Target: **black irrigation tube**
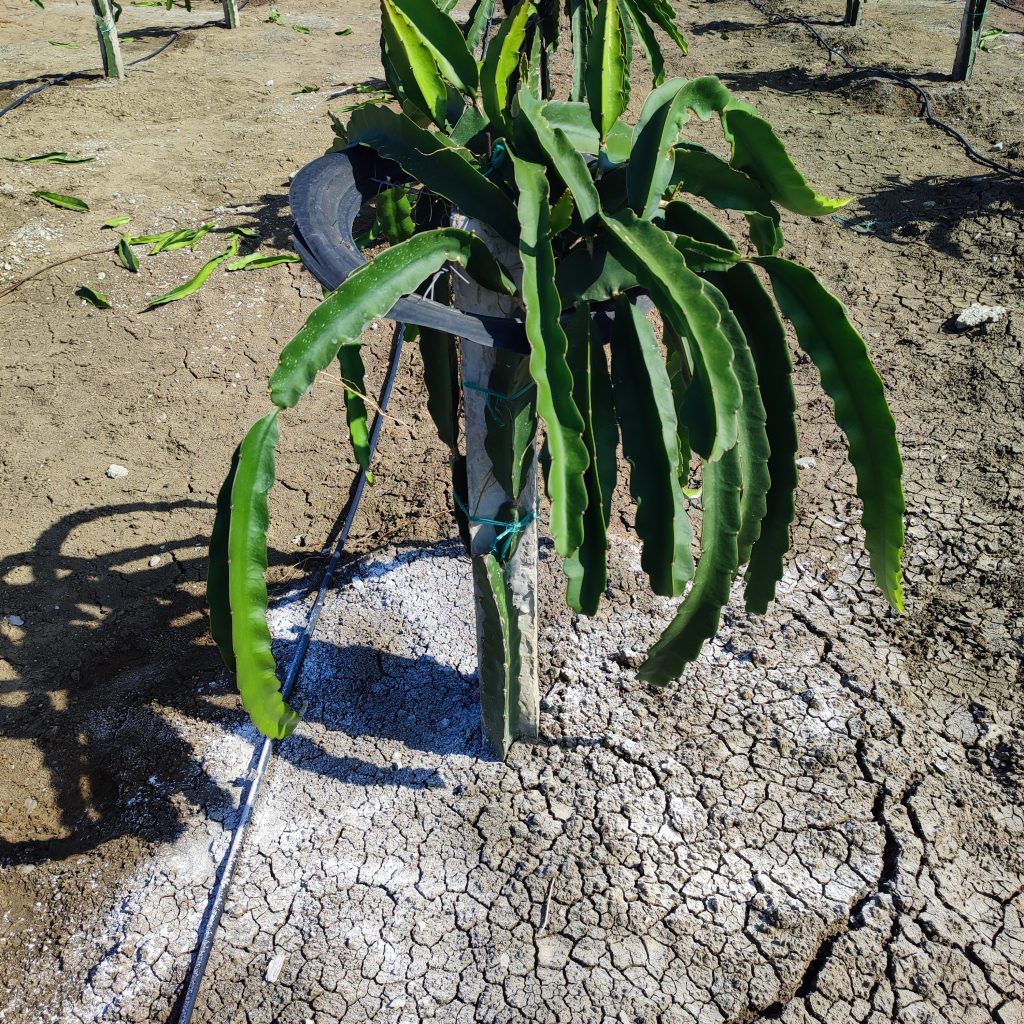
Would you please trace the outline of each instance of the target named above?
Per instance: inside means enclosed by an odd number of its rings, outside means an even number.
[[[772,23],[790,22],[799,24],[814,37],[815,41],[831,55],[843,61],[844,65],[861,77],[877,77],[892,80],[914,92],[922,102],[925,120],[931,125],[946,133],[962,146],[969,158],[998,172],[1014,178],[1024,179],[1024,172],[989,158],[980,152],[954,127],[934,115],[931,105],[931,96],[920,86],[905,76],[887,69],[857,65],[842,52],[828,42],[810,21],[797,15],[771,12],[758,0],[747,1]]]
[[[92,69],[65,73],[38,85],[24,94],[0,109],[0,118],[14,110],[33,96],[49,88],[74,79],[93,76],[94,72]],[[160,46],[151,52],[128,62],[125,66],[130,67],[150,60],[162,53],[178,39],[184,32],[208,27],[221,26],[225,23],[220,20],[214,20],[193,25],[186,26],[173,32],[171,36]],[[238,6],[239,11],[249,5],[250,0],[244,0]]]
[[[250,776],[238,818],[199,932],[196,950],[176,1020],[178,1024],[190,1024],[198,995],[203,981],[231,884],[240,856],[247,827],[252,817],[261,786],[273,752],[274,740],[264,738]],[[324,569],[310,613],[291,659],[282,688],[283,698],[288,698],[300,672],[311,637],[355,518],[367,480],[366,470],[360,469],[346,516],[330,559]],[[374,456],[395,381],[404,343],[405,325],[399,323],[395,333],[390,365],[374,421],[369,444],[370,460]]]

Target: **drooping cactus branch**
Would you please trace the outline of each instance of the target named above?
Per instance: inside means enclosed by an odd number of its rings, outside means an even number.
[[[749,613],[765,612],[785,571],[797,484],[796,402],[782,314],[817,372],[850,448],[871,572],[891,607],[902,609],[903,496],[901,459],[884,387],[846,310],[809,270],[783,257],[783,212],[812,218],[831,214],[847,201],[824,198],[809,186],[769,124],[713,77],[666,80],[655,26],[686,51],[668,0],[567,0],[568,33],[556,34],[558,4],[519,0],[491,36],[485,59],[478,65],[470,47],[482,37],[494,2],[479,0],[463,29],[433,0],[383,0],[381,56],[395,106],[372,104],[353,111],[333,148],[376,153],[391,168],[379,186],[372,240],[389,246],[350,274],[285,348],[269,386],[274,410],[252,428],[224,487],[211,549],[212,630],[227,663],[236,665],[243,704],[266,735],[287,736],[298,719],[281,697],[266,622],[267,492],[273,483],[278,422],[339,357],[355,458],[365,463],[366,412],[360,344],[364,327],[414,293],[449,302],[458,291],[436,285],[448,268],[493,294],[494,306],[525,327],[529,357],[509,357],[466,381],[504,400],[487,422],[483,446],[509,500],[482,524],[472,506],[458,422],[465,399],[454,340],[422,333],[427,407],[449,452],[460,533],[488,524],[490,545],[474,562],[481,607],[481,659],[494,667],[482,694],[493,748],[502,756],[519,727],[524,638],[514,601],[514,544],[536,513],[528,494],[535,414],[545,440],[540,459],[549,500],[548,527],[566,573],[566,602],[581,614],[595,613],[606,588],[610,517],[621,437],[644,572],[654,593],[682,599],[674,617],[639,669],[640,678],[658,687],[675,681],[713,636],[741,572]],[[633,44],[639,40],[655,84],[635,124],[626,121]],[[543,66],[559,45],[570,45],[577,74],[563,99],[550,94]],[[687,137],[692,118],[718,121],[729,153],[726,159]],[[738,240],[723,227],[722,210],[742,216],[748,229]],[[450,226],[455,214],[481,224],[475,234]],[[660,317],[661,338],[645,314],[653,305]]]

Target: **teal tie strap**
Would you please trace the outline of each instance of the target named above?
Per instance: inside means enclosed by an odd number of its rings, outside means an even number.
[[[471,523],[490,526],[500,531],[495,537],[490,550],[498,559],[501,564],[505,565],[510,556],[515,539],[537,518],[537,514],[532,511],[522,518],[510,520],[499,520],[486,517],[473,515],[456,492],[455,501]]]
[[[503,141],[499,140],[493,146],[490,163],[482,172],[485,177],[490,175],[496,169],[503,164],[508,155],[507,149]]]
[[[499,426],[507,426],[509,421],[509,405],[526,395],[536,385],[532,381],[512,394],[506,394],[478,384],[465,382],[463,384],[464,389],[487,395],[486,407],[491,416]]]

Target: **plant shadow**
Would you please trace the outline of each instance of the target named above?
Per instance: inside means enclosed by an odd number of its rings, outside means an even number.
[[[742,21],[730,19],[718,19],[699,24],[695,24],[688,28],[689,34],[693,36],[718,35],[724,33],[762,30],[770,27],[765,22],[758,23],[753,21]]]
[[[211,775],[192,744],[190,723],[200,723],[259,744],[208,634],[204,585],[213,506],[196,500],[126,502],[75,512],[44,531],[31,548],[0,559],[0,739],[9,765],[0,838],[0,865],[44,863],[81,854],[119,837],[132,836],[145,843],[175,841],[196,809],[228,828],[234,821],[241,778],[226,786]],[[295,701],[310,723],[351,738],[352,755],[337,756],[300,733],[279,745],[279,756],[304,769],[358,784],[423,788],[444,785],[437,772],[395,766],[379,753],[389,742],[428,752],[483,757],[475,674],[466,676],[428,656],[397,659],[370,647],[346,647],[314,640]],[[130,544],[111,550],[110,538],[129,536],[154,517],[162,522],[162,536],[176,536],[174,542]],[[274,645],[283,670],[295,643],[286,637]],[[294,566],[292,557],[271,550],[270,567]],[[408,546],[431,558],[436,546],[411,541]],[[308,591],[293,591],[278,604],[308,598]],[[305,577],[320,577],[307,564]]]
[[[418,776],[382,775],[374,763],[397,748],[445,756],[456,755],[487,759],[491,757],[481,735],[477,672],[461,670],[425,651],[413,657],[398,655],[386,649],[387,644],[343,643],[330,640],[329,610],[307,648],[292,704],[303,709],[304,720],[326,737],[347,736],[354,752],[365,751],[367,759],[345,757],[346,766],[362,771],[359,780],[399,784],[418,784]],[[376,559],[367,571],[352,563],[340,572],[334,586],[346,593],[346,600],[359,601],[364,579],[379,580],[419,559],[465,559],[462,543],[454,539],[434,543],[414,542],[398,545],[396,557],[386,560]],[[296,735],[281,745],[281,755],[298,763],[310,755],[329,765],[330,759],[312,749],[315,745]],[[301,634],[302,626],[291,626],[290,635],[278,641],[278,663],[284,668]],[[288,603],[308,599],[308,594],[298,593],[278,603],[276,610],[286,609]],[[298,738],[305,743],[304,753],[291,746]],[[463,624],[475,638],[475,628],[471,619]],[[305,614],[289,617],[304,624]],[[470,576],[466,560],[466,586]]]
[[[886,176],[890,186],[862,196],[858,201],[864,215],[845,219],[841,213],[835,219],[863,233],[868,233],[893,244],[923,243],[936,250],[961,259],[966,254],[961,239],[969,223],[981,236],[992,235],[989,222],[997,218],[1005,218],[1007,228],[1016,225],[1024,195],[1024,182],[1002,178],[979,167],[980,175],[950,179],[922,178],[906,182],[896,175]]]
[[[101,80],[103,76],[102,71],[94,70],[77,70],[79,71],[46,73],[19,79],[0,80],[0,93],[10,90],[15,90],[45,84],[53,83],[53,87],[61,87],[74,80],[81,79],[92,79]],[[16,97],[4,97],[5,101],[16,99]],[[0,106],[5,105],[1,101]]]
[[[278,756],[299,768],[351,784],[425,789],[446,787],[437,767],[403,767],[398,762],[417,751],[437,755],[490,759],[481,735],[477,674],[465,674],[427,654],[415,658],[399,657],[366,645],[339,645],[315,639],[309,646],[293,704],[303,709],[303,719],[311,729],[303,729],[279,745]],[[339,756],[329,750],[340,745],[353,752]]]
[[[234,228],[240,227],[255,232],[257,236],[242,239],[241,253],[245,254],[251,250],[267,247],[286,252],[293,252],[292,235],[294,227],[290,209],[287,182],[283,182],[281,193],[266,193],[252,200],[242,200],[234,204],[226,204],[209,211],[211,216],[232,215],[239,217],[241,222],[230,226],[222,225],[213,231],[217,234],[230,235]]]
[[[168,708],[195,720],[223,724],[239,717],[226,708],[227,680],[211,683],[219,674],[216,652],[208,640],[202,593],[207,539],[213,513],[208,503],[186,499],[174,501],[135,501],[77,511],[44,530],[32,548],[0,559],[0,608],[5,613],[0,685],[0,735],[9,759],[24,761],[26,785],[48,781],[48,793],[32,791],[0,831],[0,862],[35,862],[71,856],[127,833],[148,841],[173,840],[181,831],[180,816],[171,799],[175,791],[187,792],[216,818],[230,812],[231,794],[223,793],[193,757],[190,744],[167,719]],[[129,537],[155,519],[170,526],[161,532],[177,539],[164,544],[146,542],[111,548],[110,537]]]
[[[765,89],[791,95],[814,96],[845,93],[856,87],[867,87],[873,81],[878,81],[869,70],[858,70],[847,67],[821,49],[819,70],[809,70],[805,67],[795,65],[772,70],[754,71],[723,71],[717,75],[729,89],[742,93],[757,93]],[[935,71],[924,72],[899,68],[892,69],[917,84],[933,82],[944,83],[949,82],[949,74]],[[916,107],[921,103],[907,90],[908,103]]]

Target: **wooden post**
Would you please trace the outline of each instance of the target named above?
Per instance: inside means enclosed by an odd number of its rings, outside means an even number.
[[[483,391],[492,387],[492,374],[499,360],[509,357],[477,343],[461,342],[461,371],[464,389],[465,435],[468,486],[467,507],[470,517],[471,554],[474,562],[474,589],[483,726],[484,732],[494,754],[503,759],[515,736],[537,736],[539,725],[539,691],[537,665],[537,524],[532,518],[516,537],[518,544],[504,571],[505,591],[514,616],[513,641],[519,650],[510,652],[517,670],[514,678],[505,678],[494,658],[495,643],[500,646],[501,637],[495,637],[494,580],[488,581],[485,564],[495,565],[493,558],[487,562],[502,528],[480,520],[503,522],[508,518],[507,504],[512,497],[498,482],[486,445],[488,404],[496,397]],[[458,308],[500,316],[513,316],[513,302],[455,275],[454,293]],[[516,278],[522,271],[518,252],[485,225],[457,215],[452,220],[453,225],[477,233]],[[528,517],[537,510],[537,464],[535,440],[529,444],[523,483],[517,501]]]
[[[847,0],[846,7],[846,12],[844,21],[847,26],[853,26],[857,25],[859,18],[862,0]]]
[[[105,77],[120,79],[124,78],[124,69],[113,11],[109,0],[92,0],[93,8]]]
[[[988,9],[988,0],[967,0],[962,22],[960,37],[952,74],[953,81],[968,81],[972,74],[977,50]]]
[[[239,13],[236,0],[223,0],[223,8],[224,12],[225,26],[231,29],[239,28]]]

